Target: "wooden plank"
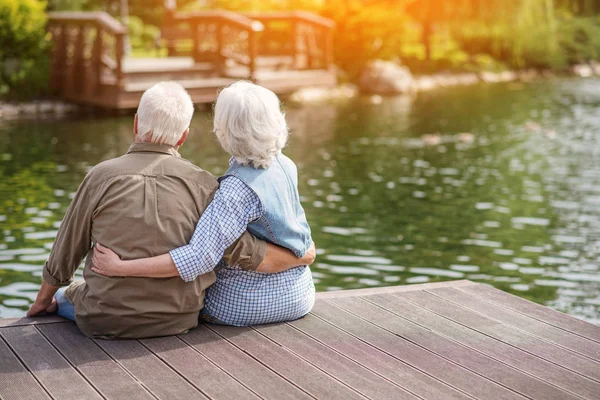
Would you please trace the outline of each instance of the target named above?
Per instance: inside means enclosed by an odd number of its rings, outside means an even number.
[[[48,316],[40,317],[29,318],[31,317],[13,318],[0,318],[0,328],[14,326],[22,326],[42,324],[59,323],[63,323],[69,321],[63,318],[53,315]]]
[[[460,390],[476,398],[513,399],[522,398],[522,396],[499,385],[462,367],[419,347],[404,339],[390,333],[328,303],[322,301],[315,304],[312,313],[377,348]]]
[[[558,365],[549,362],[494,338],[458,323],[446,316],[442,316],[424,307],[410,302],[403,298],[407,293],[388,296],[380,295],[368,296],[366,299],[404,318],[458,342],[463,344],[504,363],[543,380],[548,383],[585,398],[595,398],[598,391],[597,383]],[[502,327],[499,323],[494,328]]]
[[[461,287],[460,290],[472,295],[501,306],[562,329],[587,338],[600,343],[600,326],[595,325],[560,312],[513,295],[483,284],[478,284],[465,287]]]
[[[461,344],[443,337],[431,331],[399,317],[394,314],[360,298],[351,298],[333,299],[329,302],[372,323],[423,347],[443,357],[467,368],[474,372],[530,398],[546,398],[576,399],[577,397],[522,372],[510,367]]]
[[[429,399],[466,399],[468,396],[407,364],[361,341],[341,330],[310,314],[303,318],[289,323],[288,324],[341,354],[355,361],[419,397]]]
[[[140,343],[136,340],[95,340],[95,342],[132,375],[154,395],[163,399],[199,399],[208,398],[185,380]]]
[[[102,350],[99,346],[86,336],[73,324],[47,324],[37,327],[46,337],[77,370],[104,396],[108,398],[147,399],[153,398],[148,391],[144,388]]]
[[[468,321],[478,320],[481,326],[477,328],[483,332],[538,356],[600,382],[600,363],[577,352],[555,345],[552,341],[542,340],[533,332],[520,329],[493,318],[495,313],[503,310],[490,310],[490,316],[474,312],[474,307],[484,312],[487,308],[472,304],[479,301],[485,306],[489,303],[471,297],[467,294],[460,291],[457,297],[452,289],[437,289],[436,294],[423,292],[414,296],[416,300],[432,303],[434,307],[438,307],[446,312],[460,315]],[[564,331],[559,330],[578,339],[587,340]],[[407,298],[413,301],[412,294],[407,294]],[[540,322],[539,324],[544,325],[553,329],[557,329]],[[503,314],[503,319],[510,317]],[[590,349],[590,353],[595,350]],[[594,344],[595,342],[587,341]]]
[[[260,398],[232,377],[213,363],[177,337],[161,337],[163,338],[142,339],[142,343],[162,360],[202,391],[206,396],[212,399],[256,399]]]
[[[439,288],[432,290],[427,290],[431,293],[461,306],[477,312],[508,325],[518,328],[563,347],[595,360],[600,360],[600,343],[589,340],[582,337],[539,321],[501,306],[485,301],[480,298],[458,290],[454,288]]]
[[[40,333],[35,326],[18,326],[0,329],[0,333],[11,347],[18,355],[29,371],[31,371],[52,397],[63,399],[102,399],[98,393],[62,356]]]
[[[249,328],[245,327],[238,327],[210,325],[210,329],[239,348],[288,381],[302,389],[315,398],[340,399],[365,399],[360,394],[308,363]]]
[[[268,369],[251,357],[224,340],[203,325],[180,337],[184,341],[236,379],[261,397],[268,399],[284,399],[311,398],[310,396]]]
[[[44,390],[31,374],[27,370],[24,365],[20,362],[4,341],[0,337],[0,399],[9,400],[30,399],[28,400],[51,399]]]
[[[286,324],[274,324],[253,327],[256,331],[274,341],[318,368],[326,372],[342,382],[352,386],[366,397],[378,399],[384,398],[407,399],[417,398],[399,386],[378,375],[351,359],[347,358],[322,344],[309,336]]]
[[[457,281],[443,282],[438,282],[422,284],[383,287],[363,289],[344,290],[316,293],[317,299],[327,299],[345,297],[351,297],[373,295],[391,293],[400,293],[414,291],[419,291],[427,289],[432,289],[442,287],[461,287],[478,285],[476,283],[466,280],[455,280]]]

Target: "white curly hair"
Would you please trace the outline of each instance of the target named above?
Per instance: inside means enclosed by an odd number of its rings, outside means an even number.
[[[240,164],[258,168],[266,168],[273,163],[277,154],[285,147],[289,135],[289,131],[279,99],[272,91],[248,81],[238,81],[226,87],[219,94],[214,109],[214,131],[223,149],[234,157]]]

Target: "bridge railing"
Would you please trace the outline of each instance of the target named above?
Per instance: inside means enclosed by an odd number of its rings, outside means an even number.
[[[196,62],[214,62],[216,72],[222,75],[226,67],[226,61],[230,59],[241,65],[248,67],[250,77],[254,76],[256,69],[256,61],[258,52],[257,45],[257,34],[263,30],[263,26],[260,22],[252,20],[242,15],[228,11],[218,10],[214,11],[208,11],[181,13],[174,13],[167,17],[167,23],[163,30],[163,37],[168,40],[169,53],[173,54],[177,39],[192,39],[192,56]]]
[[[333,64],[333,35],[335,23],[331,20],[312,13],[301,11],[292,11],[290,12],[251,13],[244,13],[247,17],[260,22],[265,26],[263,32],[259,37],[259,55],[276,56],[292,56],[292,61],[290,68],[295,69],[329,69]]]
[[[127,33],[127,28],[105,12],[49,12],[48,17],[48,29],[52,36],[54,44],[52,58],[52,70],[51,83],[54,90],[61,94],[76,93],[91,93],[100,94],[100,89],[105,85],[123,87],[123,63],[124,38]]]
[[[311,13],[298,11],[292,12],[248,13],[243,14],[220,10],[173,13],[167,15],[162,31],[163,37],[167,42],[170,55],[181,54],[177,45],[191,38],[193,43],[191,54],[197,62],[216,62],[218,72],[223,72],[227,58],[249,67],[252,77],[257,66],[257,57],[264,56],[283,59],[283,61],[273,60],[272,64],[291,69],[329,69],[333,64],[333,32],[335,25],[333,21]]]

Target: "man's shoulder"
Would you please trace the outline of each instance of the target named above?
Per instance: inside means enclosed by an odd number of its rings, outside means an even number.
[[[202,185],[218,186],[218,182],[214,175],[198,166],[194,164],[190,161],[184,158],[178,157],[169,157],[166,162],[166,168],[163,173],[166,175],[180,178],[195,182]]]
[[[165,155],[158,155],[156,159],[160,162],[146,162],[132,161],[132,154],[126,154],[119,157],[103,161],[92,168],[88,173],[87,178],[98,182],[107,180],[121,176],[144,175],[149,175],[170,177],[188,180],[204,186],[215,187],[218,185],[216,178],[209,172],[197,166],[188,160],[180,157]]]

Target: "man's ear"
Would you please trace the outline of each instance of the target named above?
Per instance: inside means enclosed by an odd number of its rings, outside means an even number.
[[[134,119],[133,130],[134,138],[138,137],[137,136],[138,128],[138,116],[136,112]]]
[[[185,141],[186,140],[189,133],[189,128],[187,128],[183,133],[181,137],[177,143],[176,146],[178,147],[182,145]]]

